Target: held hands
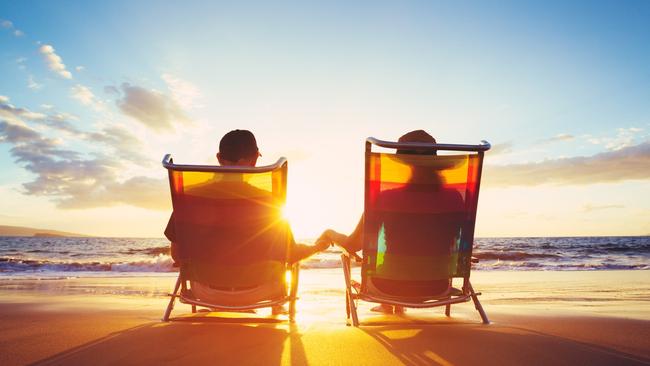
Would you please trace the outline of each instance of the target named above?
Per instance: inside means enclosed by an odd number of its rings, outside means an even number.
[[[315,246],[321,251],[325,250],[335,243],[333,241],[327,234],[329,230],[327,230],[315,241]]]

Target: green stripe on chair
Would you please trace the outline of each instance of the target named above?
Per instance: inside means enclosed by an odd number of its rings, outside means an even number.
[[[369,263],[376,263],[375,268],[367,270],[366,275],[374,277],[393,280],[410,281],[426,281],[448,279],[456,272],[456,267],[458,259],[457,254],[446,256],[414,256],[394,255],[386,253],[380,255],[384,258],[373,258],[369,256]]]

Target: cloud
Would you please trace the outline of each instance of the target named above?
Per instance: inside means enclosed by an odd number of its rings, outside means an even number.
[[[22,108],[18,108],[10,104],[8,97],[0,96],[0,117],[16,125],[22,125],[26,127],[23,122],[32,122],[47,126],[88,141],[98,142],[112,149],[112,153],[117,157],[143,165],[148,161],[140,152],[142,142],[124,128],[119,126],[113,126],[105,128],[97,132],[84,132],[70,123],[78,118],[73,115],[51,111],[53,106],[47,105],[43,106],[48,112],[47,114],[33,112],[27,109]]]
[[[100,110],[104,107],[103,103],[96,98],[91,89],[81,84],[77,84],[71,88],[71,96],[80,102],[84,105],[91,106],[96,110]]]
[[[104,91],[106,94],[113,95],[120,95],[120,90],[115,86],[110,85],[104,87]]]
[[[142,142],[126,129],[119,126],[113,126],[102,129],[100,132],[86,133],[85,138],[92,141],[102,143],[113,148],[113,155],[123,160],[130,161],[142,166],[148,164],[149,160],[140,152],[141,150]]]
[[[516,186],[520,185],[533,186],[544,184],[569,185],[581,185],[632,180],[644,180],[650,178],[650,141],[646,141],[640,144],[626,147],[613,151],[609,151],[586,157],[577,157],[547,160],[535,163],[504,165],[489,165],[484,168],[485,176],[484,181],[487,186],[494,187]]]
[[[23,57],[20,57],[15,60],[15,61],[18,65],[18,68],[21,70],[25,70],[26,68],[25,61],[27,61],[27,58]]]
[[[58,141],[43,136],[37,131],[29,127],[0,120],[0,142],[12,145],[10,152],[16,162],[35,175],[34,180],[23,184],[24,194],[49,197],[61,208],[80,208],[103,207],[124,204],[150,209],[169,209],[169,199],[165,180],[141,176],[132,177],[121,182],[118,178],[122,164],[119,159],[108,158],[102,155],[92,159],[85,159],[78,152],[60,148]]]
[[[62,77],[67,79],[71,79],[72,75],[67,69],[60,56],[55,53],[55,49],[50,45],[42,45],[39,49],[39,51],[43,56],[50,70],[54,71]]]
[[[119,204],[125,204],[148,209],[157,210],[170,210],[170,201],[166,179],[156,179],[148,177],[138,176],[120,183],[114,181],[108,184],[105,184],[100,187],[94,186],[77,188],[75,192],[75,199],[65,199],[60,201],[59,207],[66,209],[82,209],[100,207],[113,206]]]
[[[183,108],[189,108],[199,106],[195,103],[201,98],[201,94],[197,87],[187,81],[165,72],[161,77],[172,94],[173,99]]]
[[[502,143],[496,144],[493,146],[491,148],[488,152],[489,156],[492,156],[506,154],[512,151],[513,143],[510,141]]]
[[[41,121],[47,119],[47,115],[43,114],[44,113],[33,112],[27,109],[15,107],[15,106],[9,103],[9,98],[5,96],[0,96],[0,117],[14,122],[23,120],[34,121]]]
[[[76,66],[75,69],[78,72],[80,72],[86,69],[85,68],[84,66]]]
[[[572,134],[561,133],[549,138],[538,141],[539,144],[548,144],[558,142],[562,142],[571,141],[575,139],[575,136],[571,135]]]
[[[73,135],[82,136],[85,134],[74,126],[70,121],[77,118],[73,116],[65,113],[52,113],[54,114],[47,115],[46,119],[42,121],[43,124],[61,131],[63,131]]]
[[[87,87],[80,84],[77,84],[71,88],[72,97],[76,99],[86,106],[92,104],[95,97],[91,90]]]
[[[167,183],[164,178],[157,179],[143,176],[121,178],[120,173],[129,166],[127,162],[145,165],[150,161],[140,153],[142,144],[128,129],[120,126],[111,126],[95,132],[86,132],[77,128],[70,122],[77,117],[64,113],[37,113],[10,105],[8,96],[0,96],[0,142],[11,146],[9,151],[15,162],[34,175],[34,179],[23,184],[24,194],[47,197],[54,201],[60,208],[80,208],[103,207],[125,204],[150,209],[169,209],[169,203]],[[25,122],[51,127],[97,146],[110,149],[105,152],[92,152],[93,158],[88,158],[80,152],[65,148],[62,140],[44,136],[42,132],[29,126]]]
[[[15,37],[21,37],[25,35],[25,34],[22,30],[16,29],[12,21],[7,20],[3,20],[1,21],[0,22],[0,26],[3,28],[11,30]]]
[[[597,137],[587,136],[587,141],[593,144],[598,145],[603,145],[606,149],[614,151],[622,149],[634,145],[638,138],[644,130],[641,128],[633,127],[628,128],[618,128],[617,131],[616,136],[612,137]]]
[[[591,212],[601,210],[616,209],[620,209],[626,207],[623,205],[618,204],[608,205],[597,205],[585,204],[583,207],[583,212]]]
[[[150,128],[157,131],[173,129],[174,122],[186,122],[190,121],[176,101],[166,95],[154,90],[150,90],[125,83],[120,87],[124,97],[116,101],[117,106],[124,114],[133,118]]]
[[[41,84],[37,83],[32,75],[29,75],[28,78],[28,82],[27,86],[32,90],[39,90],[44,86]]]
[[[0,95],[0,120],[3,119],[14,124],[23,125],[25,121],[38,123],[62,130],[69,133],[78,135],[83,134],[68,121],[75,119],[75,117],[71,115],[62,113],[52,113],[48,114],[30,111],[29,109],[16,107],[9,103],[9,98]],[[48,111],[53,107],[49,106]]]

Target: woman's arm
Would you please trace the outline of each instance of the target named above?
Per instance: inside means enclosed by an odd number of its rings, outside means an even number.
[[[329,238],[333,243],[338,245],[350,252],[357,252],[363,248],[362,238],[363,222],[363,216],[362,216],[354,231],[348,236],[337,232],[331,229],[326,230],[321,236]]]

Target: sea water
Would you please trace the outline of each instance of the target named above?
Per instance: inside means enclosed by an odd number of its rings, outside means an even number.
[[[0,237],[0,277],[13,277],[49,278],[56,277],[173,275],[177,271],[169,254],[169,241],[159,238],[101,238],[97,237],[81,238],[57,237]],[[481,261],[472,268],[479,271],[490,270],[650,270],[650,236],[637,237],[551,237],[479,238],[475,240],[474,255]],[[304,261],[300,264],[303,269],[340,267],[340,251],[333,247]],[[312,244],[314,240],[302,240]]]

